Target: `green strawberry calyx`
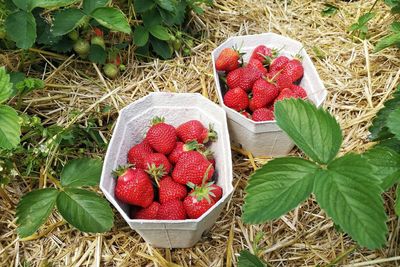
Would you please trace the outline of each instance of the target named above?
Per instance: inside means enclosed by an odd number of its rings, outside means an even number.
[[[184,144],[183,149],[185,152],[198,150],[203,146],[200,144],[195,140],[188,142]]]
[[[165,118],[160,116],[161,117],[157,116],[155,117],[151,120],[151,124],[152,126],[156,125],[160,123],[164,123],[165,122]]]
[[[166,175],[167,173],[163,164],[161,164],[158,166],[157,166],[153,163],[151,164],[147,164],[147,167],[145,171],[147,173],[154,179],[158,187],[159,187],[159,179]]]
[[[210,141],[213,142],[217,140],[218,136],[217,132],[214,129],[214,128],[213,124],[210,124],[209,127],[208,135],[206,140],[204,141],[206,142]]]
[[[128,169],[133,168],[134,168],[134,164],[129,164],[125,165],[120,165],[113,171],[112,172],[113,177],[116,178],[117,178],[125,174]]]

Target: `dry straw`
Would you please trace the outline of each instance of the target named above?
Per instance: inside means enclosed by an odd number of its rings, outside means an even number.
[[[328,99],[325,105],[336,117],[344,130],[344,140],[341,153],[352,151],[361,152],[370,146],[367,139],[369,125],[373,117],[398,84],[400,76],[398,50],[389,49],[377,54],[373,53],[373,44],[381,37],[391,20],[390,12],[380,12],[371,23],[369,40],[363,41],[352,38],[347,31],[348,27],[364,12],[370,8],[373,1],[332,1],[341,9],[332,17],[322,17],[320,13],[326,1],[301,1],[231,0],[216,2],[214,8],[208,8],[203,16],[194,16],[191,22],[193,32],[202,32],[203,40],[193,48],[191,57],[177,57],[169,61],[152,60],[148,63],[141,62],[134,58],[133,47],[128,50],[127,70],[115,82],[104,79],[98,68],[90,63],[76,61],[73,57],[60,57],[56,55],[34,51],[45,68],[41,73],[24,65],[26,71],[47,81],[47,89],[30,95],[22,101],[25,108],[46,118],[45,123],[67,126],[76,121],[84,124],[87,117],[110,105],[115,113],[104,120],[115,120],[117,110],[152,91],[200,92],[216,102],[216,96],[209,53],[228,36],[259,33],[270,31],[289,36],[302,42],[312,58],[328,90]],[[243,249],[252,249],[252,243],[257,233],[262,231],[266,234],[259,244],[262,249],[261,255],[273,266],[331,266],[335,265],[362,266],[398,266],[400,251],[398,245],[399,223],[393,211],[394,193],[385,194],[389,216],[388,226],[390,231],[386,248],[374,251],[361,249],[348,237],[336,230],[332,222],[311,198],[302,205],[282,218],[262,225],[251,226],[243,224],[240,218],[245,186],[252,171],[266,162],[268,158],[253,158],[245,151],[234,149],[234,195],[216,224],[200,243],[191,249],[157,250],[150,247],[117,216],[115,226],[112,231],[101,235],[84,234],[72,229],[56,213],[31,241],[19,240],[16,233],[15,208],[22,194],[32,189],[31,179],[39,179],[41,185],[51,186],[46,169],[56,163],[65,162],[65,156],[61,155],[54,148],[44,169],[33,177],[18,177],[4,188],[0,188],[0,266],[28,266],[23,263],[27,262],[34,266],[85,266],[237,266],[237,254]],[[15,70],[19,64],[15,52],[2,52],[0,56],[0,62]],[[101,132],[106,140],[110,139],[111,130]],[[83,111],[79,117],[72,117],[73,111]],[[381,2],[375,9],[388,10]],[[105,151],[97,151],[100,156]]]

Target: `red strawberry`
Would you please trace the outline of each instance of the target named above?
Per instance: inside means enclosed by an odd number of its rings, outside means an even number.
[[[305,99],[306,97],[307,99],[307,93],[303,87],[293,84],[289,87],[296,95],[297,95],[301,98]]]
[[[213,184],[210,185],[210,192],[211,198],[213,198],[216,203],[220,198],[221,200],[223,193],[223,189],[219,186],[213,183]]]
[[[274,104],[278,101],[288,98],[299,98],[298,95],[296,95],[293,91],[288,88],[286,88],[282,90],[277,98],[275,99]]]
[[[189,184],[189,187],[192,187],[193,189],[189,194],[183,201],[184,207],[189,218],[196,219],[203,215],[206,211],[210,209],[216,202],[214,199],[215,194],[211,192],[216,189],[210,187],[212,183],[208,183],[208,184],[200,186]]]
[[[224,97],[224,104],[229,107],[237,111],[245,110],[248,106],[249,105],[249,101],[247,93],[242,89],[238,87],[227,91]]]
[[[172,178],[177,182],[185,185],[189,182],[197,185],[202,183],[203,178],[208,170],[208,175],[206,180],[210,180],[214,172],[214,168],[210,162],[200,153],[196,151],[189,151],[181,156],[176,164],[174,169],[172,173]]]
[[[215,163],[216,163],[215,161],[214,154],[209,148],[205,149],[205,147],[202,147],[197,150],[197,151],[203,155],[215,168]]]
[[[232,71],[238,68],[239,66],[240,53],[232,48],[226,48],[221,51],[215,63],[216,69],[219,71]]]
[[[265,107],[273,102],[275,98],[279,95],[279,91],[277,87],[269,82],[263,79],[259,79],[254,83],[252,92],[253,94],[252,103],[250,104],[250,108],[253,112],[256,108],[257,109]]]
[[[263,74],[261,71],[254,67],[250,66],[245,66],[247,67],[242,67],[228,73],[226,80],[227,86],[231,89],[239,87],[245,91],[249,91],[252,87],[255,81],[260,78]]]
[[[168,158],[169,160],[172,164],[176,164],[176,163],[183,154],[189,151],[196,150],[200,145],[195,141],[193,141],[186,144],[182,142],[177,142],[175,147],[173,151],[170,154]]]
[[[289,88],[292,84],[292,78],[286,73],[282,72],[277,75],[275,80],[276,84],[276,86],[280,91],[285,88]]]
[[[241,111],[240,114],[241,114],[247,118],[251,119],[252,117],[250,113],[246,111]]]
[[[153,202],[154,196],[154,191],[151,180],[144,170],[140,169],[120,168],[113,173],[118,176],[115,188],[115,194],[116,198],[125,203],[142,207],[147,207]]]
[[[250,67],[248,66],[255,68],[261,72],[263,74],[261,75],[266,75],[268,72],[266,68],[264,66],[262,62],[256,59],[250,59],[250,60],[247,66]]]
[[[285,65],[281,74],[285,74],[289,76],[290,77],[292,82],[298,81],[299,80],[303,77],[304,73],[304,69],[301,62],[297,59],[292,59]]]
[[[172,168],[172,166],[168,159],[164,154],[158,153],[152,153],[147,155],[144,159],[145,169],[145,171],[153,177],[156,181],[170,172]]]
[[[147,208],[143,208],[135,212],[132,212],[132,217],[135,219],[154,220],[158,218],[157,217],[158,211],[161,205],[157,202],[152,202]]]
[[[102,37],[103,35],[103,31],[99,28],[95,27],[93,30],[96,36]]]
[[[178,138],[180,138],[185,144],[189,141],[196,141],[200,144],[206,143],[209,141],[214,141],[217,137],[216,133],[212,128],[208,129],[205,127],[203,125],[200,121],[196,120],[190,120],[180,125],[176,130]]]
[[[274,120],[274,113],[270,110],[266,108],[262,108],[255,110],[253,113],[253,117],[252,117],[254,121],[269,121]]]
[[[183,200],[187,195],[187,191],[186,186],[178,183],[173,180],[170,176],[165,176],[167,177],[162,178],[160,182],[159,183],[159,199],[160,203],[164,203],[174,199],[181,200]]]
[[[289,61],[289,57],[288,59],[286,56],[280,56],[276,58],[271,62],[271,64],[269,69],[269,73],[270,72],[280,71]]]
[[[168,124],[164,123],[164,118],[160,117],[155,117],[152,121],[152,125],[147,133],[146,138],[151,147],[158,152],[166,155],[170,153],[174,149],[176,142],[177,137],[176,135],[176,131],[174,127]]]
[[[144,169],[146,166],[144,162],[144,158],[149,154],[153,152],[151,148],[146,139],[140,143],[134,146],[129,150],[128,155],[128,162],[138,168]]]
[[[161,204],[158,211],[157,218],[157,219],[162,220],[183,220],[187,218],[186,212],[183,203],[179,200],[175,199],[171,200]]]
[[[273,56],[273,52],[272,49],[269,48],[264,45],[259,45],[254,49],[252,54],[250,60],[255,59],[263,63],[263,62],[267,62],[270,61]]]

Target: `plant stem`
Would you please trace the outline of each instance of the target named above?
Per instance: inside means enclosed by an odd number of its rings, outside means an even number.
[[[339,263],[351,253],[359,246],[354,246],[352,247],[348,250],[344,252],[338,256],[332,261],[327,265],[324,267],[328,267],[335,266]]]
[[[20,239],[20,241],[30,241],[34,240],[39,239],[44,236],[45,236],[56,228],[65,224],[67,223],[64,221],[60,221],[58,222],[53,224],[48,227],[40,233],[36,233],[30,236]]]
[[[374,8],[376,5],[378,1],[379,0],[375,0],[375,1],[372,6],[368,12],[369,13],[371,13]]]

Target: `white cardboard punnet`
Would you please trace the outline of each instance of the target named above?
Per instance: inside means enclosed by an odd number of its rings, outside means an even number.
[[[224,206],[228,201],[233,191],[232,180],[232,163],[229,137],[225,111],[217,105],[199,94],[181,93],[150,93],[149,95],[134,102],[122,109],[118,118],[106,155],[102,172],[100,187],[106,197],[117,210],[128,224],[142,236],[145,241],[156,247],[171,248],[180,248],[191,247],[200,240],[203,233],[215,223]],[[216,162],[217,184],[223,188],[223,197],[209,210],[198,219],[194,219],[174,221],[144,220],[134,220],[129,217],[129,206],[116,199],[114,195],[115,180],[112,176],[111,172],[120,165],[127,165],[127,152],[133,145],[142,141],[151,121],[154,116],[164,116],[167,123],[177,126],[191,119],[198,119],[205,125],[212,124],[218,135],[218,140],[212,144],[211,148],[214,153]]]
[[[245,53],[243,61],[248,62],[252,52],[257,46],[263,44],[269,47],[279,50],[279,53],[290,57],[299,54],[303,57],[304,76],[300,85],[307,91],[308,97],[316,106],[322,105],[326,98],[327,92],[309,56],[301,43],[292,39],[273,33],[263,33],[263,34],[239,36],[229,38],[212,52],[212,58],[214,77],[216,85],[219,102],[226,112],[228,117],[228,123],[230,134],[232,144],[243,148],[249,151],[255,156],[280,156],[288,154],[294,145],[290,139],[277,125],[275,121],[261,122],[255,122],[245,117],[234,110],[224,105],[223,100],[223,96],[226,92],[226,88],[220,80],[215,65],[215,61],[222,50],[228,47],[236,47]]]

